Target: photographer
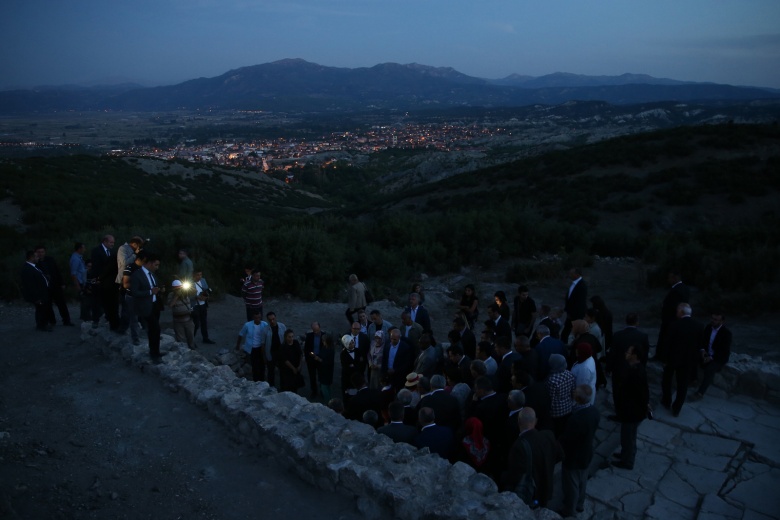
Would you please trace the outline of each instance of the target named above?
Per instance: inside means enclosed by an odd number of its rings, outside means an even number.
[[[173,290],[168,305],[172,309],[175,338],[177,342],[186,342],[191,350],[195,348],[194,335],[194,326],[192,318],[192,309],[190,301],[189,284],[185,285],[181,280],[174,280],[171,286]]]
[[[202,270],[196,270],[193,274],[193,280],[194,294],[192,298],[192,306],[193,308],[192,317],[194,324],[194,335],[201,329],[202,341],[203,344],[212,344],[216,343],[209,338],[207,321],[208,311],[208,305],[212,290],[203,276]]]

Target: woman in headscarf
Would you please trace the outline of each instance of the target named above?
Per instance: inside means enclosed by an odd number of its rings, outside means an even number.
[[[459,456],[458,459],[474,468],[478,472],[484,473],[486,469],[485,463],[491,450],[491,445],[489,440],[483,436],[483,425],[479,418],[471,417],[463,425],[464,436],[460,444]]]
[[[347,334],[341,337],[341,341],[343,348],[340,355],[341,369],[341,380],[342,392],[345,398],[348,394],[353,396],[357,389],[352,388],[351,378],[354,373],[365,373],[366,363],[365,354],[363,354],[357,349],[352,335]]]

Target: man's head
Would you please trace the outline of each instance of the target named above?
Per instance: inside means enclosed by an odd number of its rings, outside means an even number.
[[[457,365],[464,356],[464,352],[462,346],[458,344],[454,344],[456,345],[451,345],[447,352],[449,360]]]
[[[46,250],[44,246],[42,245],[37,245],[34,250],[37,260],[41,260],[45,258],[46,254]]]
[[[363,310],[362,310],[358,312],[358,319],[359,323],[367,323],[367,315],[365,311]]]
[[[381,312],[375,309],[370,312],[369,317],[370,315],[370,319],[377,327],[381,327],[383,321],[382,318]]]
[[[128,243],[133,249],[136,253],[141,250],[145,242],[143,238],[139,236],[133,236],[132,238],[128,240]]]
[[[194,282],[198,282],[202,279],[203,275],[202,270],[197,270],[193,272],[193,278]]]
[[[507,403],[510,410],[515,410],[523,408],[525,404],[525,395],[521,390],[517,389],[512,389],[509,393],[507,397]]]
[[[545,325],[539,325],[536,329],[536,335],[539,340],[540,340],[550,335],[550,328]]]
[[[277,318],[275,313],[271,311],[266,314],[267,322],[268,320],[269,325],[274,326],[276,326],[277,322]]]
[[[402,422],[404,418],[404,404],[397,400],[392,402],[388,405],[388,409],[390,420],[393,422]]]
[[[627,326],[637,327],[638,323],[638,314],[634,312],[631,312],[626,315],[625,322]]]
[[[669,285],[673,286],[680,282],[682,278],[682,275],[680,270],[676,268],[673,268],[668,271],[667,276],[667,281]]]
[[[498,305],[494,303],[491,303],[488,307],[487,312],[488,310],[488,316],[489,316],[491,320],[495,321],[500,315],[500,313]]]
[[[419,346],[422,351],[427,350],[432,344],[433,343],[430,334],[425,333],[420,336],[420,337],[418,341]]]
[[[321,332],[321,328],[319,322],[316,321],[311,323],[311,329],[314,334],[318,334]]]
[[[359,335],[361,330],[361,326],[359,322],[353,322],[350,329],[352,335],[355,336]]]
[[[530,339],[524,335],[520,335],[515,338],[514,344],[515,350],[519,353],[524,353],[530,351],[531,348],[530,343]]]
[[[577,267],[573,267],[568,270],[568,276],[571,281],[572,281],[576,280],[582,276],[582,273],[581,268]]]
[[[678,318],[689,317],[692,315],[692,310],[690,304],[683,302],[678,305],[677,308],[676,315]]]
[[[159,257],[155,253],[147,255],[144,263],[144,267],[151,272],[155,272],[159,269],[160,261]]]
[[[524,407],[518,414],[518,425],[521,432],[531,429],[535,428],[537,421],[536,413],[534,409],[529,407]]]
[[[496,339],[495,346],[496,351],[499,356],[503,356],[510,352],[511,348],[511,342],[510,338],[505,336],[501,336]]]
[[[79,242],[75,242],[73,251],[79,254],[83,254],[86,248],[84,243]]]
[[[409,312],[405,311],[401,313],[401,320],[403,325],[405,326],[409,326],[413,324],[413,320],[411,319],[411,315]]]
[[[348,279],[351,286],[359,282],[358,278],[356,274],[351,274]]]
[[[428,407],[424,407],[419,410],[418,416],[418,420],[421,426],[426,426],[435,423],[435,414],[433,409]]]
[[[419,304],[419,294],[415,293],[410,293],[408,301],[409,301],[409,305],[412,309],[416,308]]]
[[[430,386],[432,390],[444,389],[446,385],[446,379],[443,375],[439,374],[434,374],[430,379]]]
[[[259,325],[262,321],[263,316],[261,311],[256,309],[253,313],[253,322],[257,325]]]
[[[480,360],[484,361],[488,359],[491,355],[493,349],[490,343],[485,341],[481,341],[477,346],[476,356]]]
[[[25,258],[26,262],[32,263],[34,264],[37,260],[37,256],[35,250],[27,250],[25,254]]]
[[[725,321],[725,316],[723,312],[718,310],[712,313],[711,318],[711,324],[712,328],[716,329],[720,327]]]
[[[401,336],[400,331],[399,329],[393,329],[389,332],[390,336],[390,344],[394,346],[398,345],[400,341]]]
[[[549,316],[551,309],[550,305],[544,304],[543,304],[539,306],[540,312],[540,316],[541,318],[545,318]]]
[[[188,258],[188,252],[184,249],[179,249],[178,254],[178,256],[179,260],[183,260],[187,258]]]
[[[284,338],[285,342],[289,345],[293,344],[294,338],[294,332],[292,329],[288,329],[285,331]]]
[[[104,235],[101,240],[102,244],[108,249],[114,248],[115,240],[114,236],[110,235]]]
[[[252,280],[255,282],[259,282],[261,279],[261,270],[257,269],[254,269],[252,272]]]
[[[474,379],[487,375],[487,369],[485,365],[484,361],[477,359],[476,360],[472,360],[469,366],[472,377]]]
[[[517,292],[518,294],[519,300],[522,302],[528,299],[529,295],[529,290],[527,286],[521,285],[520,285]]]
[[[420,376],[418,380],[417,386],[421,395],[427,394],[431,392],[431,387],[430,380],[424,376]]]
[[[477,396],[481,398],[492,393],[494,389],[492,382],[490,378],[486,376],[482,376],[477,378],[474,382],[474,391]]]

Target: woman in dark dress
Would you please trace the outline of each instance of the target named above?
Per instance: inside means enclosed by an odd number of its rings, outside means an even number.
[[[322,361],[317,365],[317,375],[319,383],[319,391],[324,403],[329,403],[331,396],[331,387],[333,380],[335,357],[334,339],[329,333],[322,336],[319,356]]]
[[[468,283],[465,288],[459,304],[458,309],[465,314],[470,328],[472,329],[479,313],[478,308],[478,298],[477,298],[474,285]]]
[[[281,386],[280,391],[288,391],[296,393],[299,387],[298,382],[302,361],[302,349],[298,341],[294,337],[294,333],[292,329],[287,329],[284,338],[284,343],[281,345],[279,353],[280,358],[279,363]]]
[[[503,320],[506,320],[509,324],[511,317],[511,310],[506,295],[504,291],[496,291],[494,294],[494,299],[496,304],[498,305],[500,314]]]

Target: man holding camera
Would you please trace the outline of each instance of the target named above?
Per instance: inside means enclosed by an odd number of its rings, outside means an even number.
[[[194,294],[192,302],[193,311],[192,315],[194,323],[194,331],[196,335],[200,328],[203,344],[216,344],[209,338],[207,320],[208,312],[208,304],[211,294],[211,290],[207,282],[203,276],[202,270],[195,270],[193,274],[193,280]]]

